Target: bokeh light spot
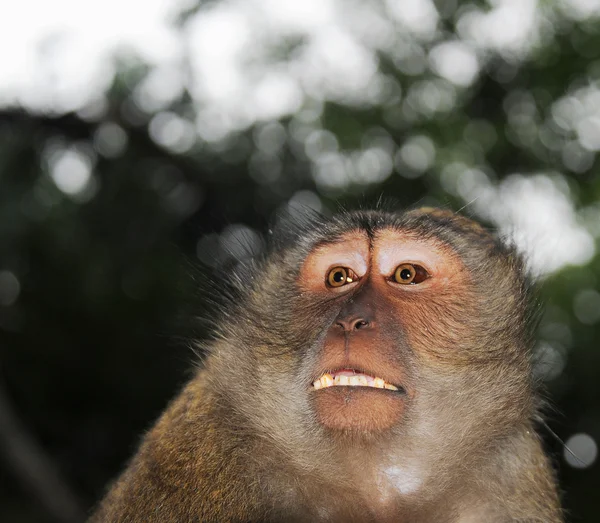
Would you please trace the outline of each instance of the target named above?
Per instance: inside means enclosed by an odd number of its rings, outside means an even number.
[[[563,372],[566,362],[565,351],[560,349],[555,342],[552,344],[543,340],[537,346],[535,350],[534,367],[534,374],[542,380],[547,381],[557,378]]]
[[[461,87],[467,87],[474,81],[479,71],[479,66],[476,54],[472,48],[463,42],[444,42],[431,50],[430,55],[430,60],[433,70],[442,77]]]
[[[410,138],[402,145],[395,158],[395,164],[397,169],[401,175],[407,178],[416,178],[433,166],[435,160],[436,152],[434,142],[428,137],[423,135],[419,135]]]
[[[149,127],[149,133],[152,139],[158,144],[176,153],[183,153],[188,151],[194,144],[196,140],[196,136],[193,124],[187,120],[173,113],[164,111],[155,115],[150,122]]]
[[[99,126],[94,134],[93,143],[95,149],[98,153],[107,158],[115,158],[123,154],[127,146],[128,140],[128,136],[121,126],[112,122],[105,122]]]
[[[78,201],[86,201],[94,196],[97,187],[95,179],[92,174],[92,162],[88,155],[84,154],[76,148],[53,151],[50,155],[49,162],[49,169],[51,178],[60,191]]]
[[[567,463],[573,467],[576,468],[582,469],[590,467],[595,461],[597,457],[598,449],[596,442],[590,435],[583,433],[579,433],[572,436],[565,442],[564,457]]]
[[[573,303],[574,314],[581,323],[589,325],[597,323],[600,319],[600,293],[594,289],[585,289],[578,292],[575,296]]]

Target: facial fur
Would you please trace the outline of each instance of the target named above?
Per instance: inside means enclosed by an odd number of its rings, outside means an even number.
[[[215,383],[243,383],[243,387],[221,392],[237,414],[269,440],[275,439],[282,453],[296,458],[302,468],[319,469],[319,459],[311,463],[305,456],[322,453],[334,469],[341,439],[368,455],[376,448],[382,462],[417,462],[421,482],[443,480],[446,470],[475,465],[485,448],[529,421],[534,414],[529,364],[532,319],[527,278],[519,257],[475,223],[451,213],[419,210],[398,215],[378,212],[355,212],[320,223],[317,232],[300,231],[289,249],[276,251],[239,280],[237,307],[221,333],[224,340],[234,340],[244,351],[224,349],[214,355],[228,377],[215,373]],[[323,373],[345,368],[376,375],[402,388],[401,393],[354,387],[335,387],[316,391],[312,384]],[[406,261],[423,266],[431,276],[418,285],[396,285],[389,281],[395,268]],[[358,280],[339,288],[326,287],[327,270],[339,266],[351,268]],[[370,327],[348,333],[335,325],[341,316],[353,315],[370,315]]]

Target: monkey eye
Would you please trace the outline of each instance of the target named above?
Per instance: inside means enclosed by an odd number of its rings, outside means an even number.
[[[424,268],[419,265],[406,263],[398,266],[395,271],[393,277],[393,281],[397,283],[407,285],[418,284],[429,278],[430,276]]]
[[[351,283],[358,280],[356,273],[350,269],[342,266],[338,266],[333,268],[328,272],[326,280],[327,286],[335,288]]]

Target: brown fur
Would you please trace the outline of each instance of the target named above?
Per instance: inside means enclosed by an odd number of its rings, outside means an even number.
[[[530,363],[534,316],[527,277],[518,256],[469,219],[444,211],[427,209],[394,214],[373,211],[342,214],[274,240],[274,249],[261,261],[254,261],[242,276],[232,278],[231,302],[225,307],[204,365],[149,432],[125,473],[118,479],[90,521],[103,522],[393,521],[406,523],[561,522],[562,517],[552,471],[532,424],[538,414]],[[321,286],[319,259],[329,246],[348,238],[372,257],[386,237],[419,243],[440,259],[440,278],[407,293],[369,279],[348,292],[330,292]],[[323,369],[340,368],[339,361],[352,362],[352,368],[379,368],[407,390],[403,398],[378,396],[372,410],[347,410],[349,406],[368,404],[368,392],[341,387],[315,392],[309,387]],[[371,314],[369,328],[354,332],[339,331],[338,319]],[[349,411],[356,421],[342,425]]]

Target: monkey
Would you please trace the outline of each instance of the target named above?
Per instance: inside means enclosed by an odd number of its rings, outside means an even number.
[[[216,326],[200,368],[143,439],[137,453],[90,518],[90,523],[251,522],[350,522],[451,523],[562,522],[563,518],[554,471],[536,430],[541,403],[531,368],[537,312],[535,288],[517,249],[475,221],[445,209],[417,208],[401,211],[367,210],[345,211],[329,217],[314,216],[273,236],[265,253],[244,263],[229,276]]]

